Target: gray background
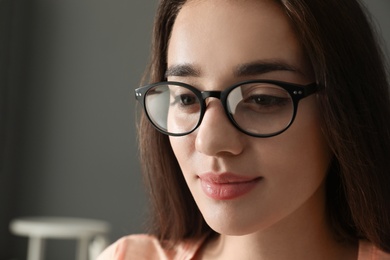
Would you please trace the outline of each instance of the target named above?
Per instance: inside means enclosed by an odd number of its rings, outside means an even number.
[[[152,21],[157,1],[140,0],[0,0],[0,140],[0,259],[25,259],[27,239],[9,235],[8,224],[11,219],[19,216],[34,215],[67,216],[95,218],[109,221],[112,225],[111,241],[130,233],[142,232],[146,211],[147,200],[143,191],[138,159],[135,126],[135,103],[132,90],[138,86],[149,56]],[[390,0],[365,0],[376,18],[384,39],[390,50]],[[75,243],[71,241],[50,241],[46,251],[49,259],[73,259]]]

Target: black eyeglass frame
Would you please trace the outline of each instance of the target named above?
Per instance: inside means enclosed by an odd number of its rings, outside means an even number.
[[[164,134],[172,136],[182,136],[190,134],[198,128],[202,121],[207,107],[206,103],[206,99],[212,97],[219,99],[223,106],[225,113],[229,119],[230,122],[240,131],[250,136],[261,138],[266,138],[275,136],[280,134],[287,130],[291,126],[295,119],[298,107],[298,104],[300,100],[313,94],[318,91],[319,87],[315,82],[307,85],[302,85],[298,84],[272,80],[249,80],[247,81],[243,81],[235,84],[222,91],[201,91],[190,85],[185,83],[173,81],[164,81],[146,85],[135,89],[135,97],[141,104],[148,118],[148,119],[157,130]],[[287,126],[281,130],[270,134],[254,134],[243,129],[238,125],[229,111],[227,104],[227,98],[232,90],[245,84],[251,84],[253,83],[264,83],[276,85],[282,88],[288,92],[293,102],[293,114],[291,119]],[[148,113],[145,103],[145,99],[149,90],[160,85],[174,85],[186,88],[190,90],[196,95],[200,102],[200,107],[201,109],[198,123],[191,130],[184,133],[177,134],[168,132],[163,130],[153,122]]]

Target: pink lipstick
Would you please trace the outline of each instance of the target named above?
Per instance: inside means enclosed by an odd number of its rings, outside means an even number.
[[[261,179],[261,177],[250,177],[242,176],[230,173],[224,173],[220,174],[212,173],[207,173],[199,176],[201,183],[201,187],[205,194],[211,198],[218,200],[229,200],[237,198],[250,192],[256,185]]]

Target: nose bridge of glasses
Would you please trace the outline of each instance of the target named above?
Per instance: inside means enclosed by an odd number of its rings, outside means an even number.
[[[211,97],[219,99],[221,99],[221,93],[223,92],[219,91],[203,91],[201,92],[203,100],[207,100],[206,99]]]

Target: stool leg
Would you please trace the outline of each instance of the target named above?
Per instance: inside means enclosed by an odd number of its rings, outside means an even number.
[[[44,252],[45,242],[42,238],[38,237],[30,237],[29,240],[28,249],[28,253],[27,260],[43,260]]]
[[[88,238],[80,238],[78,241],[77,250],[76,255],[77,253],[76,260],[88,260],[88,253],[89,243],[90,239]]]

